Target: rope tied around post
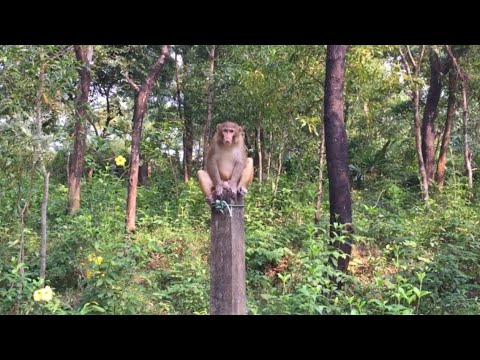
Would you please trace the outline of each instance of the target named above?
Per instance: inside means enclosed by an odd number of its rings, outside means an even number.
[[[239,207],[243,208],[245,206],[243,205],[235,205],[229,204],[224,200],[217,199],[214,204],[213,207],[215,210],[219,210],[222,214],[225,214],[224,211],[225,208],[228,209],[230,216],[231,218],[232,216],[232,209],[230,208]]]

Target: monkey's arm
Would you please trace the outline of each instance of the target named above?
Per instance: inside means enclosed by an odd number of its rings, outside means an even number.
[[[245,161],[242,159],[240,159],[236,162],[230,181],[229,180],[230,188],[233,194],[236,194],[238,185],[243,172],[245,167]]]
[[[221,195],[223,191],[223,182],[221,179],[218,167],[218,165],[214,158],[212,158],[207,161],[207,171],[209,174],[211,178],[213,185],[215,188],[215,192],[217,196],[221,196]]]

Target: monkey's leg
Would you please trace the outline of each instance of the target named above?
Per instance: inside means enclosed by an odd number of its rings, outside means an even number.
[[[202,170],[199,170],[197,174],[200,185],[201,190],[204,195],[206,200],[209,204],[213,204],[214,200],[212,194],[213,187],[213,183],[209,175],[206,171]]]
[[[238,186],[243,194],[247,192],[247,186],[251,184],[253,180],[254,175],[253,160],[252,158],[247,158],[247,160],[246,165],[239,182]]]

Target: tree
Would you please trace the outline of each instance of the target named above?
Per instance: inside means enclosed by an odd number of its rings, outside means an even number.
[[[216,47],[217,46],[213,45],[212,46],[209,51],[210,71],[208,90],[207,114],[207,118],[205,127],[203,143],[203,162],[205,165],[206,156],[208,148],[208,144],[211,136],[211,128],[213,112],[214,98],[214,87],[215,83],[214,78]]]
[[[131,232],[135,230],[136,209],[136,200],[138,179],[139,163],[139,156],[141,136],[144,116],[147,108],[147,102],[156,80],[160,74],[169,55],[170,51],[168,45],[163,45],[161,51],[160,55],[149,71],[147,76],[141,86],[136,85],[129,77],[127,72],[125,75],[126,79],[132,86],[136,92],[133,120],[131,158],[130,159],[129,176],[127,202],[126,215],[126,228],[127,232]]]
[[[348,267],[351,250],[351,239],[349,235],[352,230],[352,215],[350,191],[348,172],[348,145],[344,119],[343,98],[345,75],[345,58],[347,46],[343,45],[328,45],[327,49],[326,72],[324,90],[324,126],[327,164],[329,184],[331,238],[340,235],[346,235],[345,242],[341,243],[337,242],[336,246],[348,256],[344,259],[339,257],[337,268],[345,273]],[[343,227],[341,234],[335,226],[336,223]]]
[[[44,180],[43,196],[41,206],[41,235],[40,258],[40,267],[39,276],[41,279],[45,279],[46,269],[46,256],[47,234],[47,216],[48,194],[50,173],[47,169],[45,164],[44,157],[45,148],[42,144],[42,100],[44,96],[45,78],[45,72],[46,66],[42,52],[40,52],[39,83],[39,87],[35,104],[35,135],[37,143],[36,146],[36,151],[37,161],[39,162]]]
[[[86,128],[86,122],[89,116],[88,109],[88,102],[91,79],[91,65],[93,54],[93,45],[75,45],[74,48],[77,60],[81,62],[82,66],[78,70],[80,78],[78,86],[75,104],[75,114],[74,141],[73,152],[69,159],[68,170],[68,210],[69,214],[73,214],[80,208],[81,186],[81,179],[83,172],[83,168],[85,156]]]
[[[188,182],[192,175],[193,137],[193,127],[192,110],[190,104],[190,100],[185,89],[190,73],[190,60],[189,56],[192,50],[191,46],[175,47],[175,65],[176,87],[177,108],[178,108],[179,117],[183,122],[183,135],[182,139],[183,147],[183,169],[184,181]],[[183,77],[181,83],[179,73],[180,71],[177,54],[181,52],[183,65]]]
[[[472,158],[472,153],[470,150],[468,140],[468,104],[467,99],[468,77],[464,70],[459,66],[457,59],[450,46],[446,45],[445,47],[449,55],[462,82],[462,87],[463,127],[463,133],[464,155],[464,165],[465,171],[467,175],[469,187],[472,188],[473,186]]]
[[[435,125],[434,123],[437,116],[437,110],[442,88],[441,77],[441,64],[437,53],[430,47],[429,57],[430,65],[430,81],[424,113],[422,121],[421,131],[422,133],[422,152],[428,184],[433,180],[434,172],[435,150],[434,142],[435,138]]]
[[[457,80],[458,76],[454,70],[451,70],[449,74],[449,80],[448,91],[449,91],[447,112],[446,116],[444,132],[443,133],[441,146],[437,164],[437,169],[435,177],[438,188],[441,190],[443,189],[447,156],[447,152],[450,140],[453,119],[456,109],[456,102]]]
[[[324,167],[323,166],[325,154],[325,133],[322,127],[321,132],[319,150],[319,166],[318,185],[316,197],[316,209],[314,221],[317,226],[320,222],[321,212],[321,205],[323,190],[323,171]]]
[[[399,49],[402,61],[408,75],[408,79],[410,80],[412,88],[411,93],[411,98],[414,109],[414,127],[416,146],[417,157],[419,168],[421,186],[422,198],[426,201],[429,197],[429,184],[425,166],[423,153],[422,150],[422,136],[420,124],[420,110],[419,106],[420,98],[420,93],[418,79],[421,65],[426,47],[422,45],[419,57],[415,60],[409,46],[407,49],[408,59],[400,47]]]

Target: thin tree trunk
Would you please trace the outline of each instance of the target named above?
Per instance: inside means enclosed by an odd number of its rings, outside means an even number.
[[[447,157],[447,153],[450,139],[453,120],[453,117],[455,113],[456,103],[457,77],[456,72],[452,69],[449,74],[449,92],[447,112],[445,123],[445,128],[443,134],[441,146],[437,165],[436,180],[437,185],[440,191],[443,189],[444,183],[445,172]]]
[[[29,191],[28,196],[24,205],[24,207],[21,213],[20,233],[19,256],[19,263],[24,262],[24,249],[25,245],[24,238],[24,232],[25,224],[29,209],[30,205],[32,202],[33,185],[34,181],[36,160],[35,156],[33,156],[30,174],[30,180]],[[23,278],[24,275],[24,268],[20,268],[20,273]],[[19,287],[19,293],[22,289],[21,283]]]
[[[473,181],[472,164],[471,166],[472,158],[472,154],[469,148],[468,137],[468,113],[467,90],[467,82],[464,75],[464,78],[462,84],[463,110],[463,129],[464,151],[464,165],[465,169],[468,179],[468,184],[471,189],[473,186]]]
[[[186,94],[184,93],[184,98],[182,102],[181,97],[181,89],[179,79],[179,71],[177,57],[177,50],[175,53],[175,72],[177,88],[176,90],[177,94],[177,103],[179,116],[184,125],[184,130],[182,138],[183,148],[183,170],[184,182],[188,182],[191,177],[191,170],[193,147],[193,142],[191,112],[186,99]],[[183,51],[183,67],[185,68],[185,72],[183,81],[185,82],[188,77],[189,67],[188,63],[187,50]]]
[[[193,143],[193,135],[192,131],[193,123],[191,119],[191,114],[187,103],[184,98],[184,126],[183,147],[184,145],[183,154],[184,176],[184,182],[188,182],[190,180],[192,171],[192,165]]]
[[[267,160],[267,174],[266,179],[269,179],[270,175],[271,163],[272,155],[272,151],[271,149],[268,153]],[[270,136],[269,140],[270,146],[272,146],[273,138],[273,132],[270,132]]]
[[[422,137],[420,124],[419,105],[419,92],[418,85],[414,91],[413,97],[413,101],[415,110],[414,119],[415,135],[417,155],[421,182],[422,198],[427,201],[429,197],[429,184],[427,175],[424,161],[424,157],[422,153]]]
[[[113,117],[111,113],[110,100],[110,94],[111,86],[108,86],[104,94],[106,101],[107,119],[106,117],[105,125],[102,132],[101,136],[102,138],[106,138],[107,134],[107,129]]]
[[[317,226],[320,222],[321,212],[321,202],[323,190],[322,185],[323,187],[323,170],[324,156],[325,154],[324,150],[325,144],[325,134],[324,130],[322,130],[319,151],[320,154],[319,159],[319,169],[318,186],[316,202],[316,209],[314,222]]]
[[[210,69],[210,75],[208,89],[207,112],[207,117],[204,135],[203,144],[203,164],[205,164],[209,141],[211,136],[211,128],[213,111],[214,99],[214,84],[215,84],[214,80],[215,58],[215,45],[212,45],[209,51]]]
[[[41,236],[40,259],[40,271],[39,275],[41,279],[45,279],[46,269],[46,256],[47,234],[47,213],[48,197],[49,173],[46,169],[44,162],[42,144],[41,146],[42,130],[42,100],[44,93],[45,71],[45,65],[43,62],[40,67],[39,80],[39,88],[35,105],[36,109],[35,132],[37,139],[37,144],[36,149],[37,155],[37,162],[39,159],[42,173],[44,180],[44,186],[43,197],[41,205]]]
[[[457,59],[450,46],[446,45],[445,47],[456,69],[459,76],[462,81],[462,88],[463,122],[463,131],[464,153],[464,165],[468,180],[469,187],[472,188],[473,186],[473,178],[471,162],[472,160],[472,154],[469,148],[468,139],[468,113],[467,90],[467,83],[468,79],[466,74],[460,67],[458,63]]]
[[[178,186],[179,180],[178,182],[176,170],[172,160],[172,156],[168,155],[167,155],[171,169],[174,181],[175,187],[175,191],[177,194],[178,196]]]
[[[28,210],[29,202],[27,201],[24,206],[20,215],[20,234],[19,255],[19,263],[23,263],[24,261],[24,235],[25,221],[27,214]],[[20,272],[23,278],[24,273],[24,269],[22,268],[21,267]]]
[[[330,218],[330,235],[333,239],[340,235],[344,235],[344,241],[338,242],[334,245],[346,255],[345,259],[338,257],[337,268],[346,273],[349,263],[352,246],[352,214],[348,166],[348,145],[344,117],[344,90],[346,45],[327,45],[327,53],[324,97],[324,125],[327,165],[329,182]],[[335,227],[336,223],[340,225],[341,229]]]
[[[182,137],[183,149],[183,166],[184,182],[188,182],[189,178],[188,177],[189,172],[188,171],[186,157],[185,153],[186,141],[186,127],[184,117],[185,110],[184,105],[181,98],[181,90],[179,77],[178,54],[178,49],[176,49],[175,54],[175,70],[176,88],[177,108],[180,119],[184,125],[184,132]],[[185,56],[183,59],[185,67]],[[183,111],[181,110],[183,106]]]
[[[135,230],[136,210],[136,203],[138,179],[140,142],[144,116],[147,108],[147,102],[155,82],[163,68],[169,54],[169,47],[165,45],[162,48],[161,54],[155,63],[151,68],[145,80],[140,87],[133,86],[138,89],[134,107],[132,137],[132,145],[130,163],[126,215],[126,231],[131,232]]]
[[[261,123],[259,121],[259,125],[256,130],[256,143],[257,147],[258,165],[258,177],[259,185],[262,186],[263,178],[263,152],[262,154],[263,149],[261,133],[263,130],[261,126]]]
[[[428,200],[429,196],[429,184],[425,167],[424,158],[422,151],[422,136],[420,124],[419,95],[419,88],[416,83],[412,92],[412,102],[414,106],[414,132],[415,136],[417,157],[419,166],[420,182],[422,199]],[[405,54],[399,49],[403,63],[409,75],[412,79],[417,78],[419,73],[421,64],[426,46],[423,46],[420,54],[417,60],[414,59],[409,47],[407,45],[408,55],[408,61]]]
[[[179,76],[178,59],[178,52],[176,49],[175,54],[175,70],[176,92],[177,108],[179,115],[179,117],[182,121],[183,117],[182,112],[181,107],[182,109],[181,98],[181,92],[179,80]]]
[[[148,170],[149,165],[148,161],[143,154],[140,154],[140,158],[142,162],[142,165],[139,166],[139,185],[145,186],[147,183],[149,175]]]
[[[274,192],[274,197],[276,196],[278,189],[279,180],[281,175],[283,159],[284,145],[285,141],[284,130],[282,129],[281,137],[281,141],[279,154],[277,172],[275,181]]]
[[[91,80],[91,70],[90,65],[92,61],[93,49],[93,45],[75,45],[74,48],[77,60],[81,61],[83,65],[79,72],[80,80],[78,85],[75,106],[75,120],[74,135],[75,137],[72,156],[70,158],[68,177],[68,213],[73,214],[78,211],[80,207],[81,187],[81,179],[83,170],[85,155],[86,129],[86,122],[88,118],[88,99]]]
[[[49,179],[50,173],[46,169],[45,165],[42,164],[41,169],[42,167],[42,171],[44,178],[44,184],[43,197],[41,205],[41,239],[40,262],[40,278],[45,279],[46,271],[46,260],[47,238],[47,212],[49,189]]]
[[[91,166],[89,169],[88,167],[87,174],[87,178],[86,176],[87,181],[91,182],[90,181],[92,180],[93,176],[94,169]]]

